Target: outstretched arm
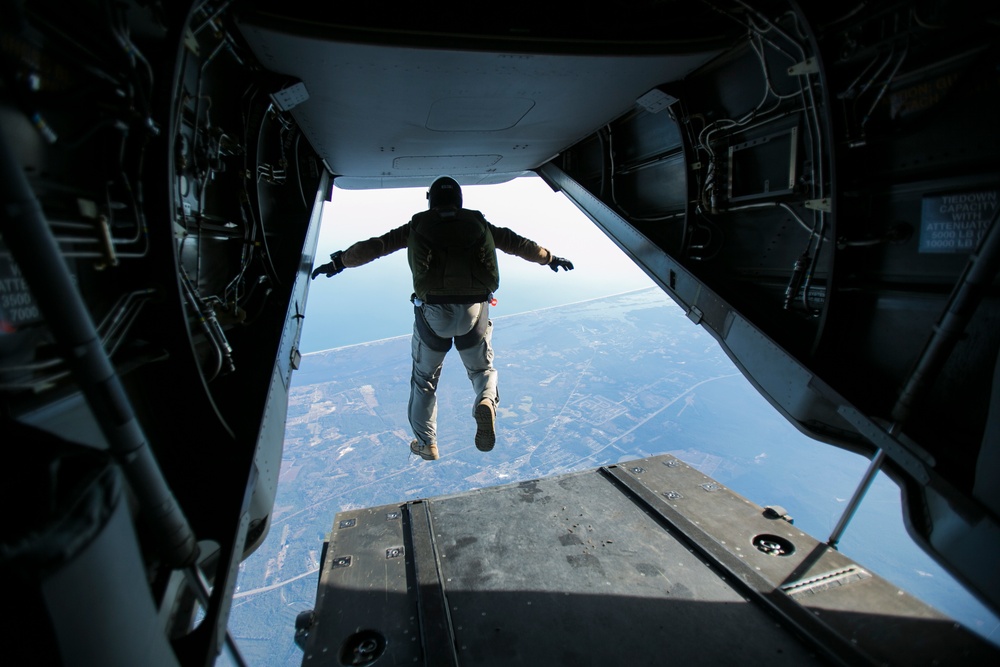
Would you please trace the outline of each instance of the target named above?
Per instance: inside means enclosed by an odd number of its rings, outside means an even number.
[[[331,262],[317,267],[312,274],[312,280],[321,274],[331,277],[339,273],[345,268],[352,268],[366,264],[376,259],[392,253],[405,247],[407,241],[409,225],[405,224],[379,237],[375,237],[355,243],[345,250],[331,254]]]
[[[567,271],[573,269],[573,263],[563,258],[557,257],[547,249],[530,240],[519,235],[507,228],[499,228],[491,225],[491,230],[496,248],[506,253],[520,257],[525,260],[548,266],[557,273],[560,267]]]

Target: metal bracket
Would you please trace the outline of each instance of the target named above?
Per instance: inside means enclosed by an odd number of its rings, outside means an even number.
[[[303,82],[298,82],[271,94],[271,99],[278,108],[282,111],[287,111],[301,103],[309,99],[309,94]]]
[[[200,48],[197,39],[194,34],[189,28],[185,28],[183,39],[184,47],[195,56],[200,56]]]
[[[831,200],[828,198],[821,198],[823,199],[808,200],[804,202],[805,208],[825,212],[831,212]]]
[[[770,505],[765,507],[763,514],[766,518],[773,519],[782,519],[791,524],[795,523],[793,519],[783,507],[778,505]]]
[[[797,63],[789,67],[787,71],[790,76],[798,76],[819,73],[819,64],[815,57],[811,57],[800,63]]]
[[[637,104],[650,113],[657,113],[667,108],[678,100],[676,98],[656,88],[654,88],[637,99]]]
[[[936,464],[934,457],[914,443],[904,444],[897,436],[892,435],[855,408],[846,405],[838,407],[838,413],[848,421],[859,433],[865,437],[876,447],[883,451],[919,483],[925,485],[930,484],[931,478],[928,468],[933,468]]]

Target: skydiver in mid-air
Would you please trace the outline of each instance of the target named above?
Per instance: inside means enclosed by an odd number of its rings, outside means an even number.
[[[475,444],[480,451],[490,452],[495,444],[495,420],[498,401],[497,372],[493,365],[492,323],[489,319],[489,306],[496,303],[492,294],[500,287],[496,249],[557,270],[572,270],[574,264],[506,228],[494,227],[480,212],[463,208],[461,187],[452,177],[440,177],[433,182],[427,194],[429,210],[415,214],[409,222],[379,237],[361,241],[331,255],[331,261],[316,268],[311,275],[314,280],[320,274],[332,277],[346,268],[355,268],[406,247],[413,281],[414,327],[412,341],[412,372],[408,416],[415,437],[409,449],[426,460],[439,459],[436,428],[437,414],[436,391],[444,359],[453,342],[460,354],[476,394],[472,412],[477,425]]]

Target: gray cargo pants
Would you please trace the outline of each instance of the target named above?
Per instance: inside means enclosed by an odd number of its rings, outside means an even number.
[[[483,398],[491,400],[495,407],[498,401],[497,373],[493,366],[492,331],[488,303],[462,304],[422,304],[415,307],[415,321],[412,339],[412,357],[413,361],[408,415],[415,437],[425,445],[436,444],[437,403],[436,392],[444,359],[454,340],[476,395],[472,405],[473,415],[476,407]]]

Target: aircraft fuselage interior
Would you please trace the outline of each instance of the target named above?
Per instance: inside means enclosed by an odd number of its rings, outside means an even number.
[[[286,412],[314,264],[323,204],[335,189],[425,188],[443,173],[466,185],[489,185],[535,175],[566,196],[719,344],[764,398],[794,426],[816,440],[861,454],[899,486],[905,522],[913,539],[994,612],[1000,610],[1000,204],[1000,10],[988,3],[915,0],[800,3],[789,0],[664,0],[603,5],[506,3],[477,10],[455,3],[397,9],[259,0],[7,0],[0,7],[0,157],[4,208],[0,230],[0,387],[4,496],[11,525],[0,544],[7,646],[16,664],[209,665],[224,651],[240,657],[226,628],[239,566],[267,537],[280,471]],[[658,486],[677,464],[669,458],[630,467],[613,466],[541,488],[606,522],[610,506],[632,514],[608,527],[623,544],[657,528],[642,548],[695,553],[712,577],[749,606],[744,616],[707,613],[684,640],[668,632],[673,621],[603,598],[620,616],[618,623],[556,628],[551,642],[523,628],[520,644],[490,645],[487,629],[464,635],[450,601],[476,592],[454,590],[437,541],[471,534],[461,519],[500,499],[487,492],[447,501],[400,504],[398,533],[332,531],[318,580],[316,612],[299,622],[304,664],[559,664],[570,655],[553,648],[580,640],[611,647],[631,623],[649,631],[625,651],[632,663],[672,650],[695,661],[706,637],[758,637],[746,650],[792,664],[906,664],[930,656],[946,665],[996,659],[996,649],[915,602],[905,610],[889,588],[836,553],[837,535],[798,545],[797,557],[754,567],[728,547],[727,531],[766,533],[755,511],[737,526],[729,499],[682,516]],[[372,575],[393,569],[394,605],[358,594]],[[382,552],[398,543],[408,557],[365,566],[364,549]],[[495,592],[479,601],[518,616],[513,601]],[[780,641],[756,630],[776,620],[783,629]],[[375,510],[337,518],[364,523]],[[574,580],[581,597],[602,595]],[[764,558],[782,547],[764,539]],[[573,574],[547,572],[542,583]]]

